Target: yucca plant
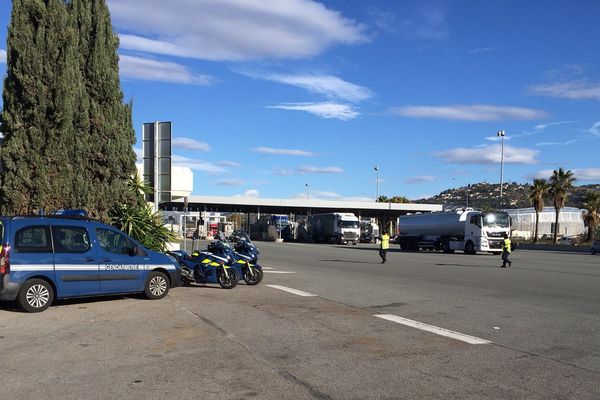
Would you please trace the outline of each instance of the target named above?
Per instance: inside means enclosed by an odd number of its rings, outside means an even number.
[[[167,250],[167,243],[177,240],[177,235],[166,227],[163,223],[163,218],[160,212],[153,212],[152,208],[144,199],[144,194],[151,193],[151,189],[144,184],[138,176],[131,178],[129,184],[129,190],[136,200],[134,205],[126,204],[114,208],[110,214],[112,224],[126,233],[146,247],[153,250],[163,252]]]

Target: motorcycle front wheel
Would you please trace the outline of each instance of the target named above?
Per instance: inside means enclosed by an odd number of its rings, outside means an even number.
[[[238,285],[239,279],[237,273],[231,269],[225,270],[224,268],[220,268],[217,272],[217,281],[222,288],[227,289],[231,289]]]
[[[247,285],[257,285],[262,281],[263,277],[263,273],[262,269],[254,267],[255,268],[251,268],[245,267],[243,273],[243,278]]]

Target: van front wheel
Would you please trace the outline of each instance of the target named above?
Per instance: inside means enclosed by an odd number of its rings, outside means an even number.
[[[144,293],[147,298],[153,300],[160,299],[166,296],[169,290],[169,282],[165,274],[161,272],[155,271],[149,274],[144,287]]]
[[[18,305],[28,312],[40,312],[46,310],[52,303],[54,299],[54,291],[51,285],[46,281],[39,279],[31,279],[24,283],[19,292],[17,299]]]

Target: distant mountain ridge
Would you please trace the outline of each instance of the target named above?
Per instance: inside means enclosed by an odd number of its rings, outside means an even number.
[[[416,200],[413,202],[423,204],[439,204],[461,206],[466,206],[468,197],[468,207],[487,209],[494,209],[499,207],[500,191],[500,185],[488,183],[477,183],[464,187],[448,189],[433,197]],[[503,184],[503,195],[502,208],[523,208],[532,207],[532,202],[528,199],[531,184],[521,184],[513,182]],[[570,207],[583,208],[583,200],[587,191],[600,191],[600,184],[589,184],[585,185],[576,186],[569,190],[569,196],[566,206]],[[546,206],[552,206],[552,201],[549,197],[545,202]]]

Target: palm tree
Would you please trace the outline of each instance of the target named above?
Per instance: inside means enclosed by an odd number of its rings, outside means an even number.
[[[538,241],[539,214],[543,211],[544,205],[544,198],[548,195],[549,185],[546,179],[534,179],[533,184],[530,188],[529,198],[531,201],[536,213],[535,226],[534,243],[537,243]]]
[[[569,195],[568,191],[572,186],[575,179],[571,170],[565,171],[561,166],[558,170],[554,170],[552,175],[549,180],[549,193],[553,201],[556,214],[555,217],[555,222],[553,239],[553,243],[557,242],[559,227],[559,217],[560,209],[564,207]]]
[[[584,225],[588,228],[588,241],[594,240],[593,239],[595,229],[600,223],[600,192],[596,191],[588,191],[585,196],[583,205],[586,210],[584,213],[583,218]]]

